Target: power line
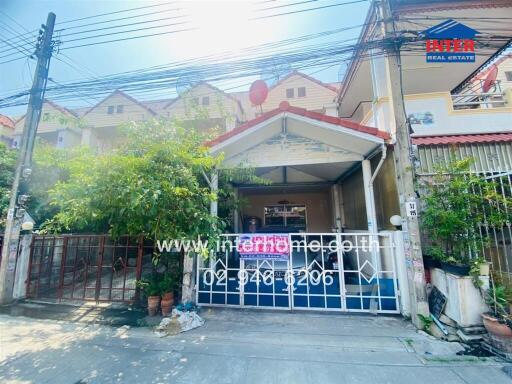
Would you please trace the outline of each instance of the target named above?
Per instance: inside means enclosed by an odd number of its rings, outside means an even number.
[[[153,15],[157,14],[161,14],[167,12],[180,10],[180,8],[170,8],[172,9],[162,10],[157,11],[141,14],[140,14],[113,19],[94,22],[75,26],[71,26],[67,27],[57,30],[57,32],[60,32],[66,30],[71,30],[79,28],[81,28],[89,26],[102,24],[109,23],[131,19],[136,18]]]
[[[139,7],[110,12],[83,17],[74,19],[67,20],[57,23],[57,25],[67,24],[79,21],[106,16],[122,13],[129,12],[136,10],[152,8],[160,7],[162,6],[176,3],[176,1],[169,1],[171,2],[167,2],[158,4]]]
[[[101,34],[92,36],[82,37],[77,38],[68,40],[61,43],[70,43],[70,42],[86,40],[96,38],[122,34],[127,33],[143,31],[158,28],[163,28],[171,26],[183,25],[188,24],[188,20],[183,22],[171,23],[168,24],[155,26],[151,27],[139,28],[130,30],[114,32],[109,33],[105,34]],[[120,40],[113,40],[116,41],[122,41]]]
[[[262,8],[256,9],[255,11],[257,12],[264,11],[268,10],[281,8],[304,4],[313,2],[317,2],[319,0],[305,0],[307,1],[302,1],[298,2],[285,4],[281,5],[273,6]]]
[[[118,39],[103,41],[89,43],[85,44],[77,45],[70,47],[66,47],[62,48],[62,50],[71,49],[89,46],[105,44],[114,42],[125,41],[143,38],[148,37],[159,36],[164,35],[190,31],[198,29],[196,28],[186,28],[188,29],[184,29],[168,31],[159,33],[136,36],[126,38]]]
[[[81,34],[85,33],[96,32],[98,31],[111,29],[120,28],[124,27],[149,23],[161,21],[174,19],[178,19],[186,17],[186,15],[178,15],[180,16],[175,16],[162,18],[131,23],[119,25],[111,26],[100,28],[90,29],[90,30],[74,32],[60,35],[59,38]],[[60,31],[64,31],[67,29],[62,29],[64,30],[60,30]],[[131,32],[129,31],[124,31],[127,32]]]
[[[348,5],[365,2],[369,1],[367,0],[354,0],[352,1],[346,2],[333,4],[311,8],[288,12],[262,16],[252,18],[249,20],[254,20],[263,19],[281,16],[294,14],[306,12],[335,7],[339,6]]]

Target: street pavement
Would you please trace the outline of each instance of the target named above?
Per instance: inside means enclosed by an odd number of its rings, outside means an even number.
[[[398,317],[278,312],[251,310],[203,309],[200,314],[207,321],[203,327],[179,335],[160,338],[148,327],[114,327],[97,324],[39,319],[0,315],[0,383],[59,383],[72,384],[95,383],[277,383],[312,383],[316,384],[335,383],[451,384],[512,383],[511,379],[504,372],[508,365],[494,358],[482,358],[455,355],[462,348],[459,344],[439,341],[416,331],[409,322]]]

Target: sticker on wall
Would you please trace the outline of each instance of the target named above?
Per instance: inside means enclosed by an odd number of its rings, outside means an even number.
[[[434,115],[432,112],[428,111],[424,112],[418,112],[410,113],[408,116],[409,121],[412,126],[428,127],[432,127],[435,124]]]
[[[406,202],[406,208],[407,216],[410,217],[417,217],[418,215],[417,206],[416,202]]]

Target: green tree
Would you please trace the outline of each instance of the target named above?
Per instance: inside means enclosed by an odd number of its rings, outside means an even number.
[[[480,256],[482,245],[486,247],[488,240],[484,226],[501,228],[511,219],[508,207],[512,206],[512,200],[508,197],[499,193],[499,189],[495,182],[488,180],[482,175],[470,172],[471,158],[467,158],[459,160],[453,158],[448,164],[437,167],[435,174],[422,182],[422,191],[423,210],[421,216],[422,226],[426,233],[430,246],[426,249],[429,254],[445,262],[455,264],[468,264],[471,258]]]
[[[9,203],[11,186],[13,182],[17,156],[17,151],[10,149],[2,142],[0,142],[0,232],[4,231],[6,215]]]
[[[230,184],[242,181],[260,182],[251,169],[246,167],[221,173],[218,194],[211,193],[208,176],[222,163],[222,156],[212,156],[203,143],[208,138],[190,129],[185,129],[175,122],[159,120],[140,123],[131,123],[121,128],[124,135],[124,143],[113,151],[98,155],[85,148],[53,155],[48,151],[39,157],[41,169],[56,167],[60,178],[48,192],[48,200],[55,213],[42,227],[49,232],[107,232],[115,236],[126,235],[143,235],[152,239],[194,239],[199,236],[213,238],[226,227],[227,220],[211,216],[209,210],[211,201],[219,199],[225,212],[238,204]]]
[[[115,236],[141,234],[154,239],[171,238],[175,239],[196,237],[211,234],[223,224],[209,214],[210,201],[218,198],[210,190],[204,175],[210,173],[222,159],[211,156],[201,144],[204,140],[201,136],[164,121],[153,121],[148,123],[133,124],[126,129],[126,143],[117,149],[99,156],[85,150],[77,157],[62,165],[68,174],[65,180],[57,182],[49,192],[51,206],[58,208],[55,216],[44,225],[48,230],[61,232],[68,231],[85,231],[108,232]]]

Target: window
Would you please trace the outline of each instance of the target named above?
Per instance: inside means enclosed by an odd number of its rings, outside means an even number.
[[[122,105],[118,105],[117,108],[116,112],[119,113],[117,114],[123,113],[124,106]]]
[[[299,87],[298,90],[298,97],[305,97],[306,95],[306,88],[304,87]]]
[[[289,98],[294,98],[294,89],[292,88],[288,89],[286,89],[286,97]]]
[[[287,227],[292,228],[295,230],[306,230],[306,209],[305,205],[276,205],[264,207],[264,225],[268,227]]]
[[[505,72],[506,80],[508,81],[512,81],[512,71],[507,71]]]
[[[202,97],[202,104],[203,106],[207,106],[210,105],[210,100],[208,96],[204,96],[206,97]]]
[[[108,106],[107,111],[108,114],[113,114],[114,112],[114,106]]]

